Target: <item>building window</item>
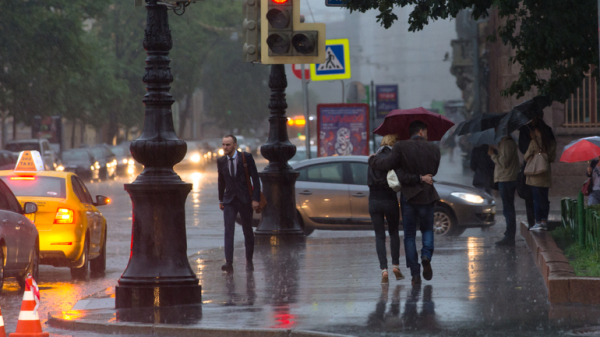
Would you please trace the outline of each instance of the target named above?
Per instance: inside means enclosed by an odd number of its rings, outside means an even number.
[[[590,73],[587,73],[582,84],[565,104],[565,119],[564,126],[569,127],[593,127],[600,126],[600,89],[595,80]]]

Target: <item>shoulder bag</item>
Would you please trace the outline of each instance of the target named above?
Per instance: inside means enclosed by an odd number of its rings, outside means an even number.
[[[240,153],[242,157],[243,161],[244,170],[245,170],[246,179],[250,196],[251,201],[252,200],[253,194],[253,188],[251,183],[248,169],[244,153]],[[260,197],[259,206],[257,210],[256,209],[256,213],[260,213],[263,211],[267,204],[266,198],[262,192],[260,192]]]
[[[401,184],[394,170],[390,170],[387,175],[387,181],[390,188],[395,192],[399,192],[401,189]]]
[[[550,165],[548,159],[548,155],[545,153],[543,153],[537,139],[534,140],[538,146],[538,153],[534,154],[528,161],[527,159],[527,164],[524,170],[524,174],[529,176],[534,175],[538,175],[550,171]]]
[[[586,180],[585,181],[582,186],[581,191],[584,196],[589,196],[591,193],[593,189],[592,177],[591,179],[591,177]]]

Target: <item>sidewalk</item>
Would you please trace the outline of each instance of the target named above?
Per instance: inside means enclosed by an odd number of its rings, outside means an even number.
[[[400,281],[391,278],[388,286],[382,286],[373,237],[326,239],[308,238],[305,245],[286,247],[257,246],[255,254],[255,272],[247,272],[244,267],[245,259],[243,247],[236,246],[233,277],[223,274],[220,269],[223,259],[223,249],[208,250],[190,257],[190,262],[199,277],[203,290],[203,305],[151,309],[114,310],[114,287],[77,302],[72,311],[50,313],[49,324],[54,327],[109,333],[161,334],[176,336],[324,336],[316,332],[358,336],[407,335],[459,336],[472,335],[499,336],[562,336],[573,329],[598,323],[600,308],[591,306],[550,306],[547,301],[547,292],[542,278],[523,239],[518,236],[517,247],[512,249],[497,248],[492,244],[498,237],[482,232],[476,237],[436,238],[436,249],[432,263],[434,279],[414,288],[410,285],[410,276]],[[407,273],[402,255],[401,270]]]

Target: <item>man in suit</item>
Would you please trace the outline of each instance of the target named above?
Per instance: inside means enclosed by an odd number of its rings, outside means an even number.
[[[427,280],[431,280],[432,276],[431,260],[434,249],[434,235],[433,231],[435,203],[441,199],[432,183],[431,177],[436,175],[439,167],[441,154],[438,146],[427,141],[427,125],[421,121],[414,121],[409,126],[410,139],[398,142],[393,146],[392,151],[386,158],[370,157],[369,162],[374,168],[387,171],[393,169],[402,169],[408,174],[420,175],[421,183],[414,185],[401,185],[401,202],[405,249],[407,266],[411,271],[413,285],[421,284],[420,267],[416,246],[416,225],[420,224],[423,247],[421,251],[421,262],[423,266],[423,277]]]
[[[259,207],[260,195],[260,182],[254,159],[250,153],[237,151],[237,138],[233,135],[226,135],[222,141],[224,155],[217,160],[219,207],[224,213],[224,220],[225,234],[224,239],[226,263],[220,268],[228,273],[233,273],[233,259],[235,222],[238,212],[240,214],[245,241],[247,269],[253,271],[254,236],[252,226],[253,211]],[[242,155],[244,156],[249,174],[252,181],[253,191],[249,191]]]

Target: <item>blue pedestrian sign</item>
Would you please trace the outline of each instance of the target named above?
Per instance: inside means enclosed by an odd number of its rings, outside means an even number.
[[[325,3],[327,7],[346,7],[346,0],[325,0]]]
[[[325,63],[317,64],[311,64],[311,80],[315,81],[332,80],[339,80],[351,78],[350,55],[348,39],[326,40],[325,57]]]

